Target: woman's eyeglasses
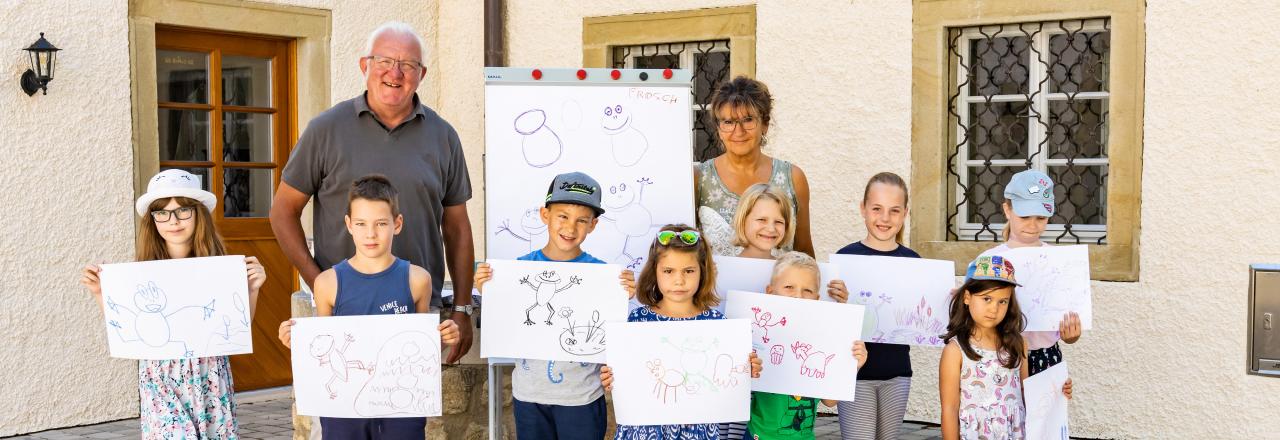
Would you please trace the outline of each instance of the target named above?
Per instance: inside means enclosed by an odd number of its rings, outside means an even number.
[[[695,230],[685,230],[681,231],[666,230],[658,232],[656,239],[657,243],[666,246],[670,245],[673,239],[678,238],[680,242],[686,245],[694,245],[698,243],[700,239],[700,233]]]
[[[756,118],[749,116],[739,119],[724,119],[718,121],[718,128],[720,132],[727,133],[732,133],[737,126],[741,126],[745,132],[756,128],[757,123]]]
[[[160,223],[170,222],[172,216],[176,216],[178,220],[187,220],[192,218],[195,212],[195,208],[190,206],[184,206],[171,210],[161,210],[151,211],[150,213],[154,221]]]

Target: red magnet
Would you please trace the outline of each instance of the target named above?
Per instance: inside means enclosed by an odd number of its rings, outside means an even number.
[[[585,80],[587,76],[587,72],[583,69],[579,69],[577,72],[577,78],[580,80]]]
[[[540,69],[534,69],[532,72],[532,76],[534,80],[539,80],[541,79],[543,75]]]
[[[618,80],[621,76],[621,72],[620,71],[615,69],[616,70],[612,70],[611,74],[611,78],[614,80]]]
[[[673,74],[672,70],[668,68],[663,70],[663,75],[664,79],[668,79],[668,80],[672,78]]]

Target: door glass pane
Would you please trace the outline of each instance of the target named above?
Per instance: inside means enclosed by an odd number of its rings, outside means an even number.
[[[271,98],[271,59],[232,55],[224,55],[222,59],[222,101],[224,105],[264,107],[271,107],[272,103]]]
[[[268,217],[272,195],[272,169],[260,169],[226,168],[224,174],[224,190],[223,207],[224,217]]]
[[[198,110],[187,110],[159,109],[158,127],[160,146],[160,161],[209,161],[210,133],[209,135],[210,112]]]
[[[268,114],[229,112],[224,112],[222,118],[224,142],[223,153],[223,160],[233,162],[272,162],[272,156],[272,115]]]
[[[160,102],[174,102],[208,104],[208,73],[209,57],[208,53],[167,50],[157,50],[157,97]]]
[[[161,167],[161,171],[172,169],[178,169],[186,171],[200,178],[202,190],[210,191],[210,168],[184,167]]]

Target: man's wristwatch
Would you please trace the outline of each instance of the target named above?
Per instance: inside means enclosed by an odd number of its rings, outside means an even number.
[[[457,305],[453,306],[453,312],[461,312],[465,314],[470,317],[473,313],[475,306],[471,304],[464,305]]]

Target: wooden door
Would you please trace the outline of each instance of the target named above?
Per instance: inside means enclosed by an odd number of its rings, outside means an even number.
[[[290,318],[290,294],[297,289],[297,274],[277,244],[269,224],[268,216],[273,194],[296,136],[291,94],[293,77],[292,40],[277,38],[176,28],[156,27],[158,122],[161,169],[181,168],[202,177],[204,188],[216,194],[219,202],[213,217],[230,253],[257,256],[268,272],[268,279],[258,297],[256,313],[252,323],[253,353],[230,358],[237,391],[287,385],[292,382],[288,351],[277,340],[278,323]]]

